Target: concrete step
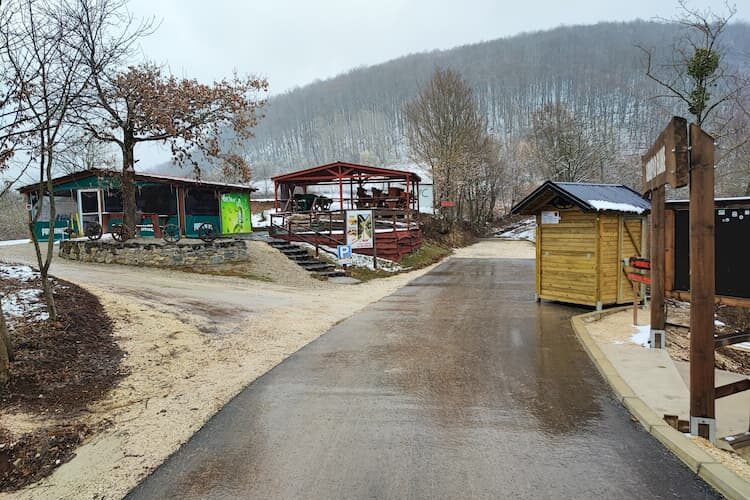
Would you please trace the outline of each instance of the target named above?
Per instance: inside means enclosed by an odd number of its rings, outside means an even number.
[[[315,274],[321,277],[329,278],[332,277],[339,277],[344,276],[346,275],[344,271],[340,270],[331,270],[333,271],[328,271],[316,272]]]
[[[336,268],[332,265],[323,263],[307,264],[304,265],[297,263],[307,271],[313,271],[318,272],[332,270]]]

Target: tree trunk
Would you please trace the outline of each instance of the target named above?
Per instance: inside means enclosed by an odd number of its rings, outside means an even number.
[[[57,314],[56,305],[53,293],[53,288],[48,276],[48,273],[46,269],[42,268],[40,272],[43,292],[45,299],[48,314],[51,321],[57,321]]]
[[[123,207],[123,221],[125,225],[135,230],[136,222],[136,213],[137,209],[136,200],[135,172],[134,167],[134,149],[135,143],[126,136],[122,149],[123,155],[123,167],[121,183],[121,187]]]
[[[10,362],[13,361],[13,352],[9,334],[2,309],[2,305],[0,301],[0,385],[3,385],[9,381],[10,377]]]

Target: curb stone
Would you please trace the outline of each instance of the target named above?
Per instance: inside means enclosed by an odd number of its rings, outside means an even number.
[[[717,461],[684,435],[667,424],[639,398],[619,374],[612,364],[591,336],[586,326],[587,323],[598,320],[605,316],[629,309],[632,306],[626,306],[574,316],[571,320],[573,330],[587,353],[603,377],[608,383],[619,400],[647,431],[717,491],[729,499],[750,499],[750,483]]]

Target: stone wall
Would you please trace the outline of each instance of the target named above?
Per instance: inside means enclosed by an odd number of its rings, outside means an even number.
[[[182,242],[175,244],[135,241],[120,243],[112,241],[69,240],[60,242],[59,256],[66,259],[86,262],[109,263],[128,265],[170,268],[217,266],[224,264],[248,261],[248,252],[244,241],[216,241],[212,243]]]

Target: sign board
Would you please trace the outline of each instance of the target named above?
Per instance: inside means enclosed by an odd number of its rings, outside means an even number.
[[[27,203],[25,206],[26,211],[32,211],[33,209],[33,205],[31,203]]]
[[[680,117],[674,117],[661,133],[655,142],[642,158],[642,171],[644,182],[643,192],[645,193],[669,183],[674,188],[686,186],[689,180],[688,142],[687,135],[687,120]]]
[[[561,219],[558,211],[542,211],[541,216],[541,224],[559,224]]]
[[[222,234],[239,234],[252,232],[252,225],[249,194],[240,193],[225,193],[221,195],[220,204],[221,230]]]
[[[348,245],[337,245],[337,253],[338,263],[341,265],[351,265],[352,261],[352,248]]]
[[[440,204],[441,207],[453,207],[457,204],[453,201],[441,201]]]
[[[358,249],[373,248],[375,231],[374,224],[373,210],[346,210],[346,239],[347,245],[354,249]]]

